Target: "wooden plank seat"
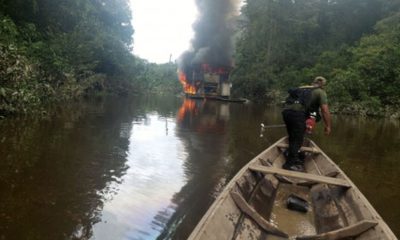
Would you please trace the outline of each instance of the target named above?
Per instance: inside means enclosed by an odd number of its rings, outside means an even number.
[[[310,187],[316,184],[318,184],[318,182],[312,181],[308,181],[310,180],[306,181],[305,181],[297,183],[297,185],[302,186],[308,186]],[[334,178],[339,175],[339,172],[337,171],[332,171],[334,172],[330,172],[322,176]]]
[[[355,224],[345,227],[332,231],[320,234],[308,236],[299,236],[295,238],[298,240],[335,240],[347,238],[354,237],[358,236],[371,228],[375,227],[378,223],[378,222],[370,220],[363,220]]]
[[[274,175],[279,181],[284,183],[295,184],[301,186],[312,186],[319,183],[320,182],[318,182],[307,180],[299,182],[295,182],[291,180],[291,179],[284,176],[278,175],[279,174],[274,174]],[[323,175],[327,177],[331,177],[333,178],[340,174],[339,173],[338,171],[333,171]],[[274,166],[269,162],[261,158],[257,158],[265,165],[262,166],[272,167]]]
[[[304,147],[304,146],[300,148],[300,151],[313,153],[317,154],[321,153],[320,151],[315,148],[309,147]],[[288,144],[284,143],[280,143],[276,145],[278,148],[288,148]]]
[[[350,188],[351,186],[346,180],[329,177],[318,175],[317,175],[306,173],[290,171],[278,168],[273,167],[269,167],[257,165],[251,165],[253,166],[249,166],[249,170],[256,171],[269,174],[276,174],[288,177],[296,178],[306,180],[333,185],[341,186],[343,187]]]

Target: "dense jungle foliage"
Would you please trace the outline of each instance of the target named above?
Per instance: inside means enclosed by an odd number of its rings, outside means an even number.
[[[171,77],[171,70],[173,75],[168,87],[175,88],[176,77],[174,64],[154,65],[132,55],[133,41],[133,28],[131,24],[131,11],[126,0],[92,0],[88,1],[74,0],[0,0],[0,116],[16,112],[26,112],[48,102],[77,98],[90,95],[108,93],[119,94],[138,93],[144,90],[151,91],[158,91],[156,84],[160,82],[160,78]]]
[[[310,0],[304,1],[282,0],[247,0],[243,7],[238,36],[236,54],[236,69],[233,74],[234,92],[239,95],[244,95],[256,100],[282,100],[288,88],[299,85],[309,84],[315,76],[322,75],[328,79],[327,90],[331,105],[336,110],[349,113],[358,113],[370,115],[389,115],[399,117],[400,97],[400,0]]]
[[[231,76],[235,95],[261,101],[278,102],[284,99],[287,88],[308,83],[318,74],[328,78],[327,90],[332,108],[337,111],[369,115],[387,115],[399,117],[400,95],[400,0],[247,0],[242,10],[236,35],[235,69]],[[116,94],[121,95],[147,92],[168,93],[181,91],[176,74],[176,63],[153,64],[132,55],[134,43],[131,11],[126,0],[0,0],[0,116],[16,112],[27,112],[50,102],[103,94]]]

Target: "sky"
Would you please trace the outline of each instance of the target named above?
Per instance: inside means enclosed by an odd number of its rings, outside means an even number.
[[[134,30],[134,54],[150,62],[161,63],[165,63],[169,61],[171,53],[171,60],[175,61],[182,53],[190,48],[190,41],[194,34],[192,29],[192,25],[197,17],[197,10],[194,0],[130,0],[132,12],[132,22]]]

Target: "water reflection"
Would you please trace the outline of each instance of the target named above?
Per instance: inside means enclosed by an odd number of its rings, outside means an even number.
[[[0,239],[186,239],[217,195],[242,166],[264,149],[287,133],[283,128],[268,129],[260,138],[260,122],[267,125],[283,123],[278,109],[252,104],[241,104],[174,98],[152,98],[112,99],[77,105],[57,110],[46,119],[27,118],[0,120]],[[332,137],[324,137],[321,123],[312,138],[351,178],[375,207],[395,233],[399,234],[400,210],[395,207],[400,196],[398,185],[400,174],[398,158],[400,151],[399,121],[379,120],[334,116]]]
[[[192,131],[199,133],[224,134],[225,130],[226,123],[229,119],[230,114],[229,109],[229,104],[214,101],[200,100],[185,98],[177,114],[177,121],[181,129]]]
[[[210,193],[210,188],[214,188],[216,193],[224,184],[224,167],[226,163],[223,156],[226,155],[226,123],[229,118],[229,109],[227,105],[189,99],[185,99],[179,109],[175,118],[160,115],[157,111],[150,111],[141,118],[135,118],[130,134],[127,161],[128,169],[120,184],[114,183],[118,189],[118,194],[104,204],[102,220],[94,226],[94,239],[148,239],[163,238],[180,238],[176,235],[186,236],[193,227],[193,221],[181,222],[186,218],[190,219],[199,217],[198,208],[202,210],[213,200],[215,195]],[[199,198],[198,194],[207,198]]]
[[[201,216],[201,214],[216,197],[226,183],[226,167],[230,161],[228,151],[229,133],[227,123],[230,117],[229,104],[212,101],[197,100],[191,99],[184,99],[182,105],[178,111],[176,117],[178,125],[176,129],[176,134],[182,142],[187,156],[183,164],[184,175],[187,181],[178,192],[174,194],[172,201],[174,204],[174,214],[168,218],[164,218],[166,227],[157,239],[186,239],[192,229]]]
[[[120,115],[116,118],[103,114],[107,107],[103,102],[98,102],[87,108],[75,108],[79,111],[72,111],[65,109],[55,112],[58,113],[43,120],[29,118],[21,119],[9,119],[1,122],[0,169],[0,239],[83,239],[88,238],[93,234],[92,225],[98,222],[104,199],[112,195],[118,189],[110,183],[118,182],[126,170],[125,160],[128,141],[120,137],[120,122],[124,115]]]
[[[135,119],[129,139],[129,147],[127,153],[127,164],[129,168],[123,178],[121,184],[117,184],[119,189],[117,195],[110,201],[104,205],[102,222],[95,225],[94,239],[154,239],[164,227],[163,220],[168,218],[175,206],[170,203],[170,199],[173,194],[179,190],[185,180],[182,171],[182,163],[185,159],[186,155],[179,139],[175,136],[170,134],[166,134],[165,127],[166,120],[170,129],[174,129],[175,125],[171,118],[162,118],[155,112],[144,115],[143,119]]]

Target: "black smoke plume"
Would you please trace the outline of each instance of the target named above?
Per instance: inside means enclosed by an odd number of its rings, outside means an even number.
[[[232,64],[233,47],[232,38],[234,30],[235,17],[237,16],[238,8],[240,0],[196,0],[199,16],[197,20],[193,25],[194,33],[195,33],[191,43],[191,49],[182,54],[179,61],[180,69],[186,72],[191,68],[198,68],[202,64],[207,64],[213,68],[226,67],[230,67]]]

